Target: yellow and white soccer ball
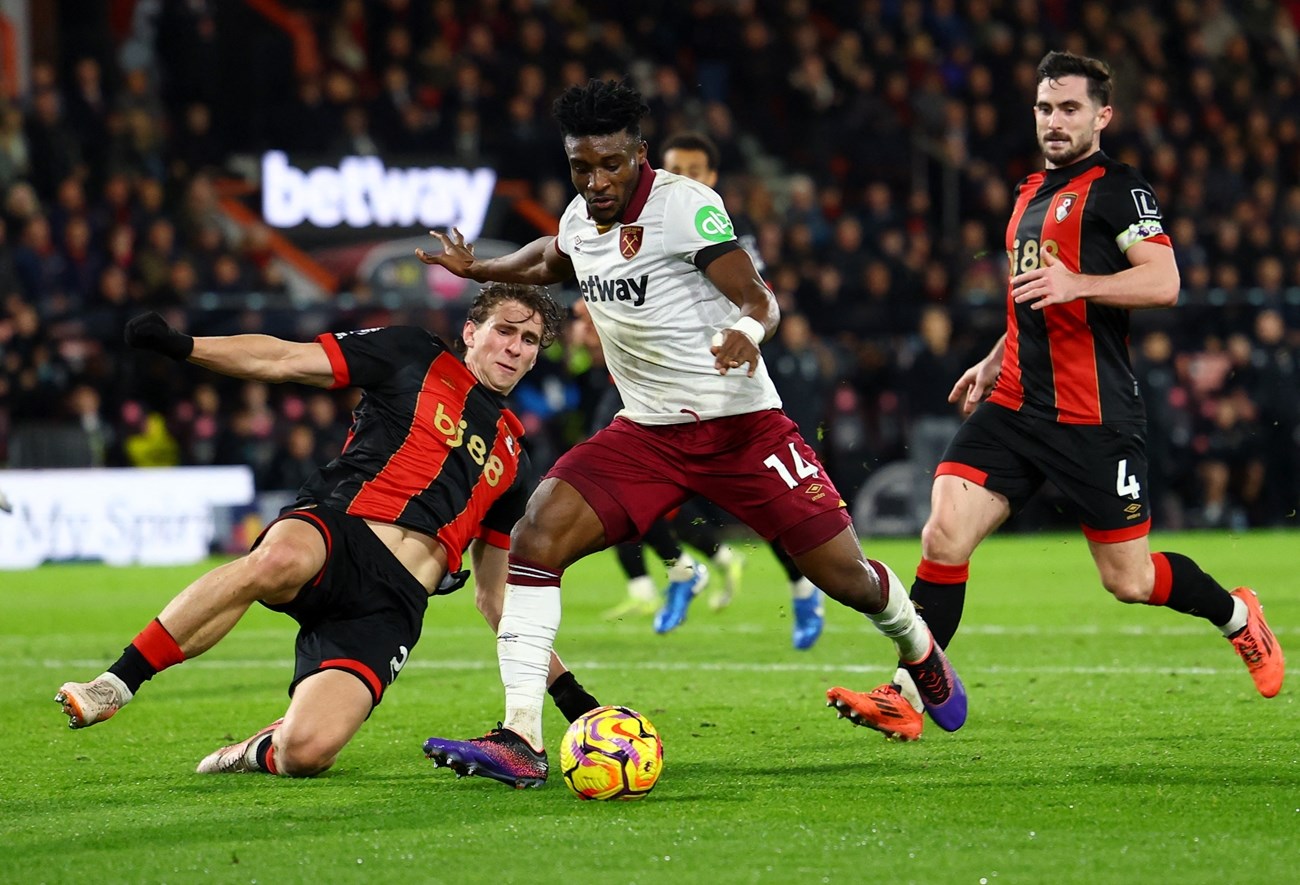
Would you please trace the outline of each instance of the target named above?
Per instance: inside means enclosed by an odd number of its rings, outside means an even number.
[[[585,800],[638,799],[648,794],[657,782],[663,763],[663,746],[657,731],[646,717],[628,708],[620,706],[604,706],[588,712],[571,723],[561,743],[560,762],[564,781],[576,795]]]

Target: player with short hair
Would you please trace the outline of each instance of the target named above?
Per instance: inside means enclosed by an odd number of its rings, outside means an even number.
[[[1048,479],[1074,503],[1103,586],[1121,602],[1163,606],[1210,621],[1232,643],[1265,698],[1279,693],[1284,675],[1283,651],[1264,619],[1254,591],[1242,586],[1230,593],[1184,554],[1150,551],[1144,406],[1129,361],[1127,343],[1130,310],[1174,306],[1179,295],[1179,273],[1154,192],[1134,169],[1111,159],[1100,148],[1100,135],[1112,118],[1110,69],[1100,61],[1063,52],[1049,52],[1038,66],[1034,118],[1046,169],[1021,181],[1005,238],[1011,271],[1007,299],[1007,331],[988,355],[960,377],[948,397],[970,415],[948,447],[933,481],[931,514],[922,532],[923,556],[910,594],[942,646],[951,641],[961,619],[971,553]],[[829,701],[856,722],[905,740],[919,738],[923,723],[907,671],[900,668],[893,683],[863,694],[833,688]]]
[[[806,575],[834,599],[864,614],[890,639],[916,677],[929,713],[942,728],[957,729],[965,722],[966,696],[960,681],[905,595],[905,588],[883,563],[865,558],[843,501],[795,424],[786,417],[758,349],[780,319],[775,299],[738,243],[719,195],[699,182],[650,167],[639,121],[648,111],[638,92],[626,84],[596,80],[564,91],[553,105],[577,195],[562,215],[557,236],[543,237],[507,256],[479,260],[459,233],[436,234],[442,253],[417,252],[422,260],[471,279],[543,284],[575,279],[599,334],[607,364],[625,404],[615,421],[563,455],[529,500],[525,515],[512,532],[508,580],[498,634],[498,657],[507,703],[502,726],[477,740],[428,739],[424,751],[439,764],[503,780],[544,777],[541,719],[547,665],[560,619],[560,585],[564,569],[588,554],[641,534],[659,517],[695,494],[716,501],[766,539],[779,539]]]
[[[73,728],[84,728],[114,716],[156,673],[205,652],[227,634],[255,601],[291,616],[300,626],[289,706],[285,716],[238,744],[221,748],[199,762],[199,773],[257,772],[312,776],[326,770],[383,698],[416,646],[430,595],[450,592],[465,583],[462,556],[468,546],[481,609],[494,630],[505,576],[509,532],[522,513],[531,484],[521,425],[503,399],[533,366],[540,349],[556,337],[564,314],[543,287],[519,284],[486,285],[472,304],[455,351],[422,328],[392,327],[322,335],[309,344],[260,335],[194,338],[171,327],[156,312],[136,317],[127,324],[126,343],[240,379],[299,383],[325,388],[360,387],[364,391],[344,451],[305,482],[296,501],[258,537],[248,555],[205,574],[174,598],[103,675],[87,683],[65,683],[56,695]],[[597,705],[553,656],[546,663],[556,701],[571,719]]]

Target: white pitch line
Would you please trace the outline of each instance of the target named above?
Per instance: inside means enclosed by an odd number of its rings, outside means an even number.
[[[635,670],[671,672],[808,673],[892,674],[895,669],[891,666],[847,664],[664,661],[589,661],[568,662],[575,672],[594,670]],[[961,671],[968,681],[972,674],[989,675],[1181,675],[1215,676],[1240,673],[1239,667],[1125,666],[1118,665],[1015,667],[992,665],[983,667],[966,667]],[[187,668],[222,670],[293,670],[290,661],[202,659],[186,662]],[[475,671],[497,670],[496,660],[429,660],[411,659],[403,669]],[[47,669],[91,669],[104,667],[104,660],[66,660],[44,659],[40,665]]]
[[[1207,623],[1192,622],[1185,625],[1151,627],[1142,625],[1104,626],[1089,624],[1042,626],[1036,625],[962,624],[958,635],[1051,637],[1058,636],[1097,636],[1150,637],[1217,636],[1216,630]],[[715,635],[719,634],[760,635],[776,632],[783,633],[789,629],[789,620],[775,619],[769,622],[721,622],[715,623],[693,622],[681,629],[683,634]],[[608,624],[584,624],[560,628],[560,636],[595,636],[640,631],[650,636],[650,623],[617,622]],[[439,626],[435,623],[425,623],[421,637],[491,637],[486,625]],[[873,627],[865,619],[860,623],[826,624],[825,634],[857,635],[877,635]],[[287,622],[284,629],[239,629],[231,635],[247,640],[276,638],[292,634],[293,625]],[[1276,635],[1300,635],[1300,628],[1272,627]],[[13,638],[28,641],[28,636]]]

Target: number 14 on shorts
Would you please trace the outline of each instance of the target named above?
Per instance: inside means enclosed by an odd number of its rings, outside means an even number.
[[[769,456],[763,461],[764,466],[775,470],[788,487],[794,489],[802,480],[819,475],[819,468],[803,459],[793,442],[788,447],[793,469],[785,463],[776,452]]]

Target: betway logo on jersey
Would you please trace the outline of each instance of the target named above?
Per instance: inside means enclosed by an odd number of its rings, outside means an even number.
[[[648,274],[643,274],[638,279],[622,278],[605,281],[595,275],[590,275],[585,281],[579,281],[579,288],[586,301],[631,301],[633,307],[639,307],[644,303],[648,287]]]
[[[411,226],[417,223],[428,229],[456,226],[470,242],[478,238],[496,183],[496,173],[490,168],[387,168],[378,157],[345,157],[337,167],[321,166],[305,171],[292,165],[284,152],[272,151],[265,154],[262,163],[262,197],[264,220],[273,227],[287,228],[306,223],[327,229],[342,224],[357,228],[375,226]]]

